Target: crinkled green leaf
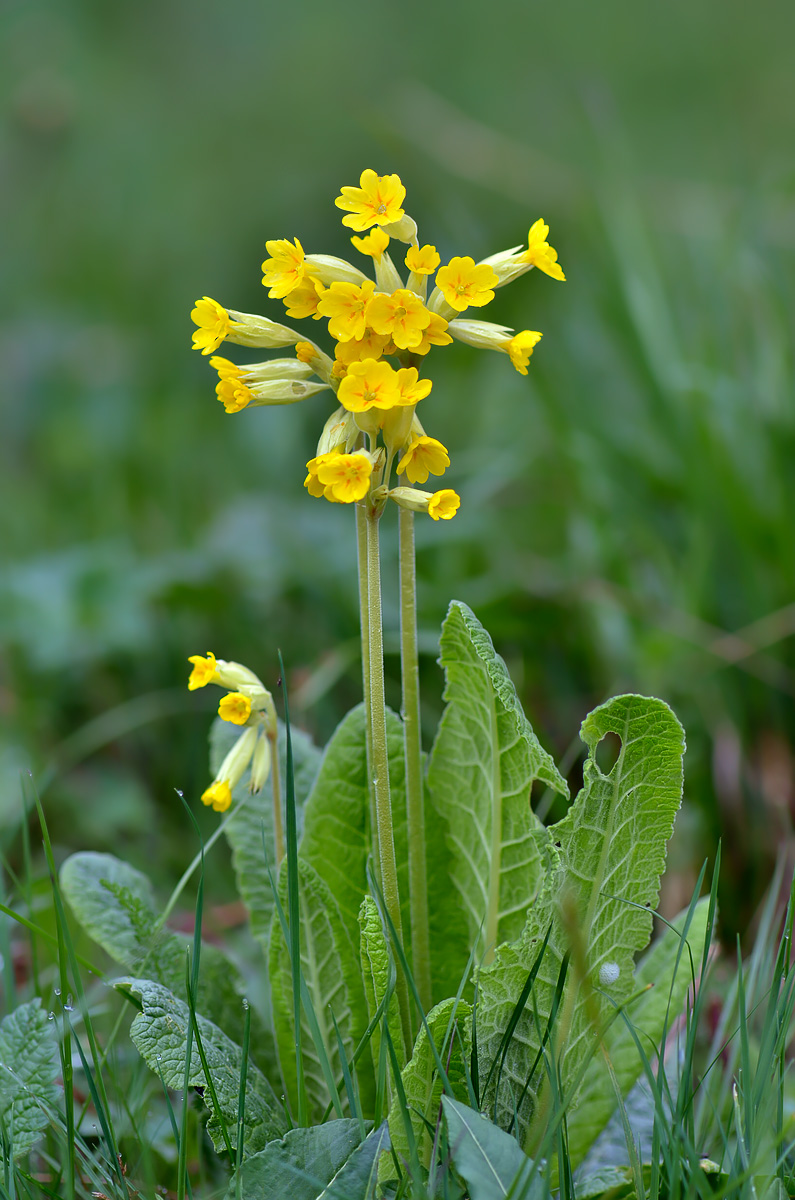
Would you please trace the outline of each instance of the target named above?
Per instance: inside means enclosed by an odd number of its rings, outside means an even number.
[[[60,875],[62,888],[78,920],[91,937],[128,973],[154,979],[182,999],[186,999],[185,971],[186,949],[192,940],[160,926],[152,884],[143,873],[110,854],[82,852],[73,855],[63,863]],[[244,980],[238,969],[218,947],[202,943],[197,1009],[241,1044],[246,1019],[242,1002],[246,989]],[[264,1071],[272,1071],[275,1066],[275,1049],[272,1036],[257,1011],[251,1010],[251,1056]]]
[[[368,1023],[372,1021],[387,991],[389,980],[389,954],[386,939],[377,906],[370,895],[363,899],[359,914],[360,934],[360,961],[368,1012]],[[388,1025],[394,1045],[398,1047],[403,1039],[397,998],[394,992],[387,1010]],[[370,1047],[374,1070],[378,1071],[381,1041],[381,1021],[371,1034]]]
[[[119,991],[140,1004],[141,1010],[132,1022],[130,1033],[132,1040],[148,1066],[162,1077],[167,1087],[181,1090],[183,1086],[187,1044],[187,1034],[190,1018],[188,1006],[165,987],[155,981],[137,978],[124,978],[113,982]],[[241,1048],[213,1023],[201,1016],[196,1018],[220,1111],[214,1111],[212,1096],[205,1077],[198,1047],[194,1037],[188,1079],[190,1086],[202,1089],[204,1102],[212,1112],[207,1128],[216,1150],[222,1151],[225,1147],[221,1131],[221,1115],[228,1128],[237,1126],[241,1067],[243,1059]],[[247,1074],[244,1122],[244,1149],[247,1154],[254,1153],[285,1132],[286,1123],[283,1111],[268,1081],[255,1064],[249,1062]]]
[[[710,898],[704,897],[695,906],[687,936],[687,945],[683,947],[681,935],[687,918],[687,909],[676,918],[638,963],[635,973],[635,991],[646,985],[652,985],[627,1010],[626,1015],[648,1059],[653,1060],[659,1049],[664,1030],[670,1027],[683,1008],[687,993],[694,981],[693,968],[698,979],[706,937]],[[616,1107],[615,1091],[601,1053],[596,1053],[588,1066],[576,1106],[567,1115],[567,1146],[572,1167],[577,1166],[605,1127]],[[634,1039],[624,1019],[618,1016],[604,1039],[622,1095],[627,1095],[641,1074],[643,1065]]]
[[[331,1016],[333,1011],[349,1061],[367,1025],[366,1006],[359,959],[332,893],[310,864],[299,858],[299,910],[302,971],[317,1021],[323,1046],[335,1080],[342,1078],[338,1043]],[[283,1080],[292,1104],[297,1112],[297,1088],[293,1015],[292,979],[289,954],[278,917],[275,913],[271,936],[269,966],[274,1024]],[[321,1060],[302,1006],[302,1042],[306,1087],[312,1119],[320,1120],[330,1100]],[[287,860],[280,871],[279,887],[281,902],[287,908]],[[372,1089],[371,1072],[360,1074],[360,1084],[365,1090]]]
[[[263,830],[268,861],[275,875],[272,777],[268,780],[260,792],[254,795],[248,793],[248,772],[233,791],[233,805],[246,801],[224,829],[230,844],[239,893],[249,910],[252,931],[267,950],[273,907],[273,896],[263,849]],[[306,733],[293,727],[291,731],[292,737],[296,804],[299,829],[302,820],[303,806],[320,764],[321,753]],[[213,774],[240,733],[240,728],[218,718],[213,724],[210,733],[210,769]],[[286,743],[284,727],[280,722],[279,729],[280,776],[283,797],[286,789]]]
[[[37,998],[20,1006],[0,1022],[0,1148],[4,1141],[11,1146],[14,1160],[28,1152],[49,1123],[48,1109],[56,1102],[58,1094],[54,1081],[59,1071],[57,1047],[47,1015]]]
[[[423,1025],[418,1035],[411,1058],[401,1073],[408,1111],[421,1163],[429,1164],[432,1145],[432,1138],[425,1122],[434,1130],[439,1117],[443,1083],[437,1071],[436,1061]],[[427,1013],[427,1024],[456,1097],[462,1100],[467,1099],[466,1071],[471,1053],[471,1007],[467,1002],[448,999]],[[409,1138],[402,1114],[399,1099],[395,1093],[388,1117],[392,1145],[399,1161],[409,1163]],[[452,1034],[447,1036],[452,1014],[456,1015]]]
[[[664,701],[629,695],[613,699],[592,712],[582,724],[581,735],[589,750],[581,792],[564,819],[549,830],[561,864],[531,909],[520,941],[499,948],[494,961],[479,974],[478,1030],[480,1074],[484,1080],[547,929],[551,936],[531,996],[508,1050],[496,1103],[498,1123],[507,1127],[519,1105],[519,1121],[525,1146],[531,1145],[543,1122],[546,1102],[540,1099],[545,1069],[540,1064],[525,1093],[529,1073],[536,1062],[564,956],[573,953],[555,1033],[562,1087],[569,1088],[593,1049],[596,1037],[594,1022],[604,1029],[616,1003],[624,1003],[635,989],[634,957],[649,941],[668,841],[681,799],[684,737],[680,724]],[[621,738],[619,758],[608,775],[601,771],[595,759],[596,744],[609,732]],[[484,1099],[488,1112],[494,1103],[494,1080]],[[578,963],[585,963],[584,983]],[[537,1130],[528,1133],[532,1118]]]
[[[235,1200],[239,1193],[241,1200],[307,1200],[371,1200],[377,1156],[389,1147],[386,1123],[362,1140],[359,1120],[341,1119],[314,1126],[290,1130],[281,1140],[272,1142],[257,1154],[249,1157],[242,1166],[239,1177],[233,1177],[227,1193],[227,1200]]]
[[[503,1200],[508,1197],[521,1197],[526,1200],[547,1195],[546,1189],[537,1171],[533,1179],[534,1164],[524,1153],[515,1138],[502,1130],[476,1111],[444,1094],[442,1101],[448,1132],[449,1151],[454,1167],[467,1185],[470,1200]]]
[[[542,748],[521,707],[503,661],[495,651],[489,636],[467,605],[453,601],[442,629],[440,661],[446,672],[445,709],[432,752],[428,773],[429,821],[443,825],[449,854],[449,874],[466,921],[470,947],[477,946],[479,953],[520,937],[528,910],[545,879],[543,829],[529,806],[532,782],[539,778],[565,796],[569,792],[550,755]],[[453,974],[460,977],[466,963],[466,955]]]

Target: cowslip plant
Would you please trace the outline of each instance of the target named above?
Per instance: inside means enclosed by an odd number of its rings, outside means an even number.
[[[262,281],[291,319],[327,320],[334,356],[294,328],[202,298],[193,310],[195,345],[218,372],[217,394],[228,413],[331,393],[335,400],[303,482],[312,496],[355,508],[365,702],[346,716],[322,753],[305,734],[278,722],[272,696],[250,668],[205,654],[191,656],[190,689],[216,684],[225,690],[211,735],[212,780],[201,799],[219,813],[267,975],[270,1010],[265,1019],[226,1019],[243,985],[195,940],[191,976],[178,968],[185,949],[152,910],[150,888],[137,872],[107,856],[74,856],[63,869],[63,888],[84,925],[130,974],[117,987],[140,1008],[132,1027],[133,1042],[167,1087],[200,1086],[211,1115],[208,1133],[236,1171],[229,1195],[282,1196],[287,1178],[312,1176],[339,1197],[435,1191],[451,1160],[461,1176],[462,1105],[482,1110],[511,1139],[522,1162],[561,1160],[560,1113],[567,1110],[566,1170],[583,1158],[683,1005],[707,936],[707,907],[695,903],[646,955],[666,849],[682,794],[683,729],[665,703],[636,695],[618,696],[588,715],[580,731],[588,752],[582,789],[557,825],[544,826],[529,804],[535,781],[568,798],[568,785],[535,733],[489,635],[466,604],[452,601],[440,637],[446,706],[427,762],[420,741],[413,514],[449,521],[460,506],[456,492],[416,487],[450,467],[448,451],[424,427],[433,382],[422,375],[431,350],[458,341],[503,352],[522,375],[541,335],[463,316],[494,301],[497,290],[535,267],[555,279],[564,279],[543,220],[532,224],[527,243],[482,260],[456,256],[443,266],[434,245],[420,243],[399,177],[367,171],[335,200],[373,277],[341,258],[305,253],[298,239],[268,241]],[[399,519],[402,715],[385,706],[379,524],[393,503]],[[295,355],[241,367],[215,354],[223,341],[250,348],[294,348]],[[621,743],[612,769],[600,768],[596,746],[610,734]],[[195,965],[199,955],[225,978],[209,988]]]

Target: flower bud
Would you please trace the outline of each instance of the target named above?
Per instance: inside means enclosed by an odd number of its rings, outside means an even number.
[[[344,260],[328,255],[315,254],[306,256],[306,263],[313,276],[327,286],[336,281],[348,282],[360,286],[367,280],[367,276],[356,267]]]
[[[383,230],[391,238],[409,244],[417,244],[417,227],[416,222],[405,212],[401,219],[390,224],[386,224],[382,226]]]
[[[271,748],[269,738],[265,731],[261,730],[253,753],[252,768],[249,786],[250,793],[256,793],[260,791],[269,777],[271,766]]]

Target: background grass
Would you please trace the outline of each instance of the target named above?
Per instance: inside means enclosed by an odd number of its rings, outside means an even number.
[[[469,602],[493,633],[545,743],[562,757],[589,707],[620,688],[655,693],[671,701],[688,730],[687,796],[668,876],[668,912],[682,907],[700,861],[724,835],[723,929],[744,929],[790,823],[795,718],[792,357],[793,263],[793,8],[788,2],[650,5],[406,0],[399,6],[238,0],[200,5],[183,0],[8,0],[1,14],[0,245],[3,435],[0,441],[0,673],[0,816],[4,853],[19,862],[20,771],[30,767],[43,782],[56,850],[111,847],[168,883],[184,867],[184,817],[173,788],[195,800],[206,779],[207,698],[184,691],[186,655],[206,650],[246,661],[272,684],[280,645],[293,680],[294,718],[324,738],[359,693],[351,515],[309,499],[300,485],[329,402],[226,416],[215,400],[208,364],[190,351],[190,307],[198,294],[279,318],[259,283],[265,238],[298,235],[307,249],[349,253],[333,197],[366,166],[401,173],[423,240],[476,258],[521,241],[536,216],[547,218],[569,280],[564,286],[535,273],[501,292],[485,316],[545,334],[524,380],[503,359],[456,346],[433,354],[434,393],[422,420],[450,449],[463,508],[452,524],[420,529],[423,671],[429,736],[440,707],[435,635],[451,595]],[[219,863],[212,900],[229,894]],[[388,591],[387,618],[393,635],[397,617]],[[397,660],[389,659],[393,703]]]

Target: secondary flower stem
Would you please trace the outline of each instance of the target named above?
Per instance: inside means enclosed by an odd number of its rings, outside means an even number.
[[[278,743],[278,736],[276,730],[267,734],[270,743],[271,757],[271,773],[273,808],[275,860],[277,874],[285,853],[282,810],[282,800]]]
[[[416,603],[416,568],[413,511],[399,508],[400,616],[402,686],[402,708],[405,744],[406,786],[412,965],[420,999],[426,1012],[431,1008],[431,984],[422,757]]]
[[[363,686],[363,694],[365,702],[365,728],[367,773],[371,840],[375,842],[377,826],[373,780],[372,743],[370,684],[370,619],[367,556],[367,519],[364,502],[355,504],[358,560],[358,570]],[[380,863],[377,863],[377,874],[380,881]]]
[[[383,641],[379,542],[379,520],[381,513],[368,503],[366,514],[369,630],[369,702],[372,739],[372,759],[378,853],[382,890],[387,911],[402,947],[403,937],[391,806],[384,684]],[[398,965],[396,987],[406,1056],[410,1052],[412,1041],[407,979]]]

